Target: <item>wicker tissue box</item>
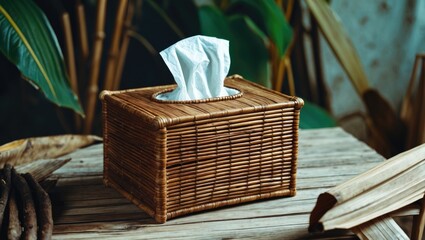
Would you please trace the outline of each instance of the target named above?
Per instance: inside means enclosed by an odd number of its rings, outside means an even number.
[[[162,102],[153,98],[156,94],[170,90],[174,85],[118,91],[105,91],[101,94],[103,110],[104,152],[104,184],[113,187],[127,198],[161,223],[169,219],[189,213],[261,199],[282,196],[294,196],[296,191],[296,172],[299,113],[303,103],[302,99],[281,94],[245,80],[236,75],[225,79],[225,86],[242,91],[239,95],[212,99],[177,102]]]

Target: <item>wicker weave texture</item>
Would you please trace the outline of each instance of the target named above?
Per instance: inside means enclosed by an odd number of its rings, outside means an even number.
[[[299,112],[303,104],[301,99],[288,97],[238,78],[226,79],[226,86],[237,88],[242,91],[242,96],[231,100],[205,102],[185,104],[173,103],[163,103],[152,100],[152,95],[171,86],[148,88],[104,94],[103,101],[105,154],[104,175],[105,184],[113,187],[160,222],[182,215],[203,210],[271,197],[295,195],[295,189]]]

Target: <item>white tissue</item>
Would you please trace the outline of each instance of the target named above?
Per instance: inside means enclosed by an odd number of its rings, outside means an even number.
[[[236,94],[240,91],[233,89],[224,87],[224,80],[228,73],[230,66],[229,41],[213,37],[202,36],[198,35],[184,39],[180,41],[160,52],[161,56],[171,72],[177,84],[177,88],[170,92],[157,95],[156,98],[160,100],[172,100],[176,101],[193,100],[228,96]]]

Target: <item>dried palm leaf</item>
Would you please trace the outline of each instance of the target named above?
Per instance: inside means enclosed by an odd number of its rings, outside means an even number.
[[[0,147],[0,167],[3,167],[7,163],[14,165],[18,165],[40,159],[56,158],[80,148],[101,140],[101,138],[93,135],[57,135],[59,136],[40,137],[23,139],[14,141],[1,146]]]

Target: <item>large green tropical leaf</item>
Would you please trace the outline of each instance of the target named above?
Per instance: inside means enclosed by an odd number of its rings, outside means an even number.
[[[333,127],[337,126],[337,124],[334,118],[330,116],[328,112],[318,106],[313,104],[313,103],[308,102],[304,102],[304,105],[300,113],[300,122],[299,127],[303,129],[311,129],[318,128]]]
[[[271,40],[275,45],[278,50],[279,55],[282,57],[290,43],[292,38],[292,31],[290,26],[287,22],[285,17],[279,6],[275,2],[274,0],[231,0],[227,10],[228,14],[242,14],[248,16]]]
[[[229,17],[229,23],[232,29],[232,33],[236,35],[236,40],[231,47],[235,49],[232,51],[235,60],[231,69],[230,74],[241,74],[248,79],[261,84],[266,87],[270,88],[272,87],[271,78],[271,68],[268,53],[266,46],[268,39],[265,35],[250,18],[240,15]]]
[[[201,32],[204,35],[213,36],[229,40],[230,44],[231,67],[229,73],[230,74],[240,74],[245,78],[267,87],[271,87],[269,59],[268,52],[266,46],[268,41],[266,36],[256,25],[250,18],[242,15],[225,16],[221,10],[213,6],[202,6],[199,10],[199,16],[200,20]]]
[[[231,43],[235,40],[234,35],[228,21],[227,17],[223,14],[219,8],[212,6],[207,5],[199,7],[199,16],[201,32],[203,34],[221,38],[229,40]]]
[[[43,13],[32,0],[0,0],[0,50],[10,61],[16,65],[25,79],[41,90],[48,99],[57,105],[70,108],[83,115],[83,112],[77,97],[70,89],[62,54],[58,42],[52,29],[47,19]]]

